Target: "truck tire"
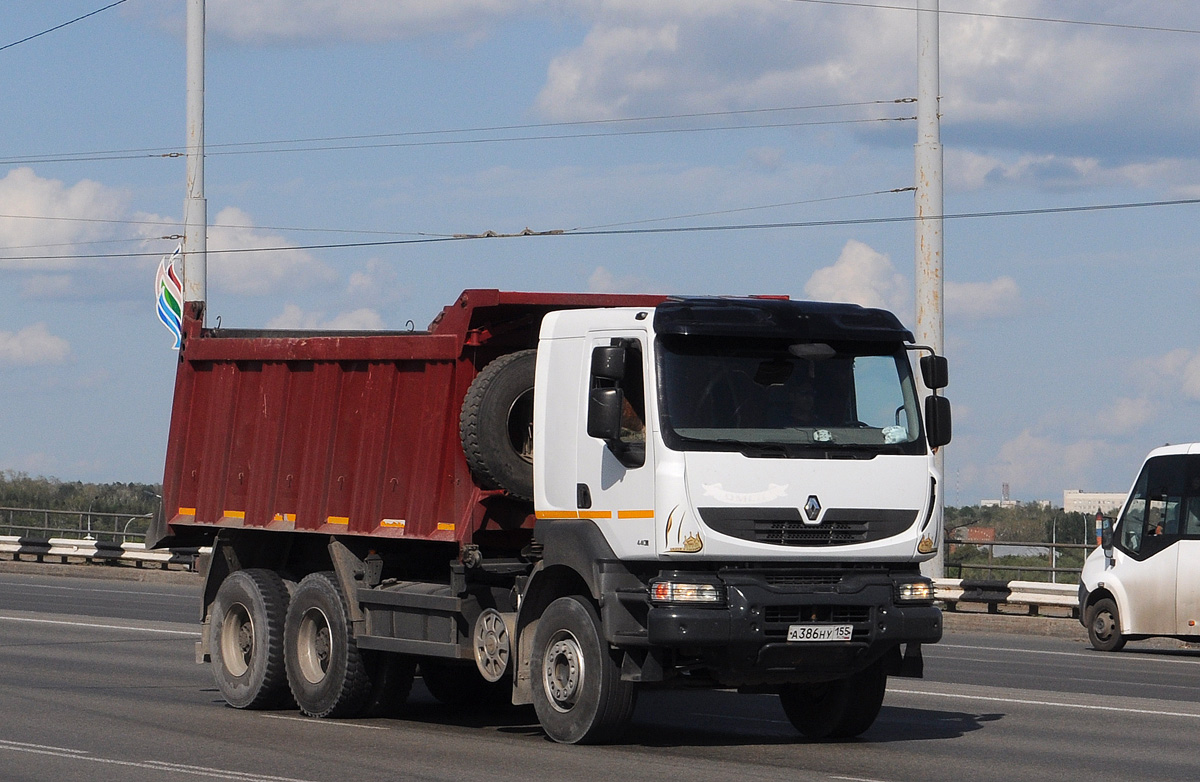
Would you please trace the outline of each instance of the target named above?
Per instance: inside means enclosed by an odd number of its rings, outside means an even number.
[[[863,671],[845,679],[817,684],[789,685],[780,694],[781,703],[787,716],[797,730],[808,738],[819,739],[843,739],[858,736],[871,726],[880,712],[886,689],[887,675],[882,659]]]
[[[534,635],[532,654],[532,700],[538,719],[548,736],[557,742],[569,744],[595,744],[616,740],[630,718],[636,702],[636,689],[632,683],[621,680],[620,669],[602,634],[599,618],[591,603],[580,597],[570,596],[557,599],[548,606],[540,618]]]
[[[304,577],[292,595],[285,622],[284,640],[287,677],[291,692],[302,713],[314,717],[350,717],[363,713],[372,698],[372,684],[365,660],[353,637],[346,600],[333,572],[317,572]]]
[[[1124,647],[1127,639],[1121,634],[1118,610],[1114,600],[1107,598],[1103,598],[1095,603],[1089,611],[1090,619],[1088,623],[1088,630],[1089,640],[1094,649],[1107,652],[1118,651]]]
[[[220,585],[211,608],[209,648],[213,673],[219,691],[229,705],[242,709],[268,709],[282,706],[289,696],[284,658],[284,625],[288,602],[288,590],[282,578],[275,572],[262,569],[244,569],[230,574]]]
[[[488,489],[502,489],[522,500],[533,501],[533,454],[532,450],[533,396],[536,350],[526,350],[501,356],[485,366],[470,385],[460,413],[460,439],[471,472],[482,487]]]

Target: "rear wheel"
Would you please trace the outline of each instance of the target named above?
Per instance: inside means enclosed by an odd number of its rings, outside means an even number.
[[[364,655],[358,649],[352,633],[346,601],[333,573],[320,572],[307,575],[296,588],[288,608],[284,635],[285,656],[288,683],[298,706],[305,715],[316,717],[350,717],[361,713],[371,704],[372,684]]]
[[[1097,651],[1117,651],[1124,647],[1127,639],[1120,632],[1119,614],[1115,601],[1109,598],[1105,598],[1096,602],[1090,612],[1091,619],[1088,624],[1088,631],[1090,643]]]
[[[289,695],[284,660],[284,625],[288,602],[288,591],[282,578],[275,572],[263,569],[245,569],[229,574],[219,588],[211,608],[209,645],[212,668],[217,686],[226,702],[239,709],[264,709],[282,706]]]
[[[557,599],[549,605],[540,618],[534,635],[532,669],[532,699],[539,721],[550,738],[561,743],[602,743],[616,739],[632,715],[636,700],[634,684],[621,680],[619,666],[602,634],[599,618],[591,604],[580,597],[570,596]]]
[[[874,722],[880,711],[886,690],[887,675],[882,659],[865,670],[845,679],[817,684],[789,685],[780,694],[781,703],[787,716],[797,730],[809,738],[824,739],[852,738],[867,730]]]

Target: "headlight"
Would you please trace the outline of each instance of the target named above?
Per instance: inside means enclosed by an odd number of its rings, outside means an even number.
[[[907,603],[921,602],[929,603],[934,600],[933,584],[927,580],[900,583],[896,584],[896,597],[898,602]]]
[[[695,583],[664,581],[657,581],[650,584],[650,599],[656,603],[683,603],[717,605],[724,603],[724,587],[708,583]]]

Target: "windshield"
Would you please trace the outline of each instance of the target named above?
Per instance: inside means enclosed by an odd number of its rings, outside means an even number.
[[[665,335],[659,338],[658,363],[664,436],[669,446],[681,450],[710,449],[741,450],[749,455],[823,456],[837,450],[852,455],[924,452],[914,381],[904,347],[895,343],[822,343]]]

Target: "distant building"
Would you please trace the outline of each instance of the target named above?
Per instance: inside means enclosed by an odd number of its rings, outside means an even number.
[[[995,542],[996,532],[995,527],[982,527],[968,526],[956,528],[953,532],[953,536],[955,540],[968,543],[980,543]]]
[[[984,499],[979,502],[980,507],[988,507],[1015,508],[1018,504],[1018,502],[1010,499]]]
[[[1085,492],[1078,490],[1065,490],[1063,494],[1063,507],[1065,512],[1075,512],[1087,514],[1095,514],[1098,509],[1107,514],[1115,513],[1123,504],[1126,497],[1125,493],[1102,492]]]

